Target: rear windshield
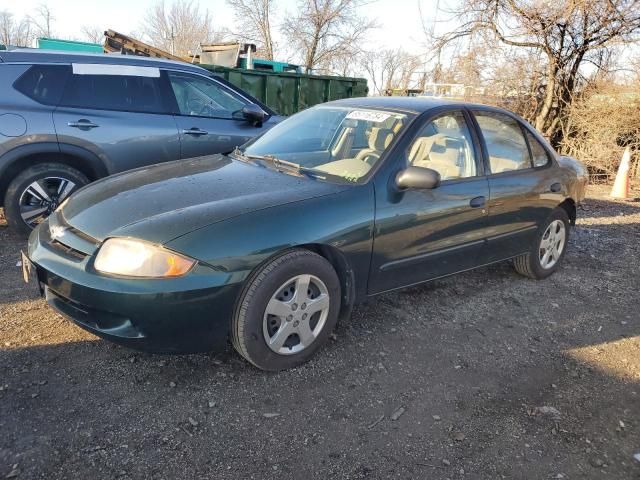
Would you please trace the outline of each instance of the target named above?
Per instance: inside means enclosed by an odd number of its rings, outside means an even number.
[[[14,84],[14,88],[35,101],[47,105],[57,105],[59,102],[71,69],[69,65],[34,65],[27,70]]]

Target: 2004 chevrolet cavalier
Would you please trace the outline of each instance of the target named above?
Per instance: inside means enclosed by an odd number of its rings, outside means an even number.
[[[309,359],[326,341],[339,318],[348,316],[353,305],[369,296],[511,258],[518,272],[540,280],[554,272],[565,255],[570,226],[575,222],[576,206],[583,197],[587,174],[579,162],[559,155],[526,123],[509,112],[485,106],[406,98],[364,98],[332,102],[295,114],[237,152],[147,167],[101,180],[76,192],[29,238],[27,269],[32,266],[48,303],[80,326],[99,336],[135,348],[160,352],[191,352],[218,349],[230,338],[237,351],[259,368],[270,370],[289,368]]]

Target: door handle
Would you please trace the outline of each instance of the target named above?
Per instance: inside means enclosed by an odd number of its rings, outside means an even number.
[[[559,183],[555,183],[550,186],[550,191],[554,193],[560,192],[562,188],[561,184]]]
[[[86,119],[81,119],[75,122],[69,122],[66,124],[70,127],[75,128],[86,129],[90,129],[99,127],[99,125],[95,124],[90,121]]]
[[[182,132],[183,134],[194,135],[198,136],[201,135],[207,135],[208,133],[207,131],[199,129],[200,128],[194,127],[190,129],[183,129]]]
[[[471,199],[469,203],[472,208],[480,208],[485,206],[486,202],[486,198],[483,196],[479,196],[472,199]]]

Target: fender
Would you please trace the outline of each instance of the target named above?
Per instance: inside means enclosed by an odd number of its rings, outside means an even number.
[[[27,162],[23,168],[20,164],[22,159],[26,157],[42,154],[57,156],[60,162],[71,166],[83,172],[92,180],[104,177],[108,175],[108,171],[102,161],[93,153],[81,147],[67,144],[60,144],[56,142],[39,142],[18,146],[8,151],[0,156],[0,207],[3,202],[6,191],[11,180],[25,168],[27,168]],[[64,155],[68,156],[65,162]]]
[[[92,174],[91,176],[94,180],[110,175],[103,161],[94,153],[84,148],[74,145],[63,143],[59,143],[60,151],[63,154],[69,155],[80,158],[87,163],[87,167],[91,170]]]
[[[10,150],[0,156],[0,178],[11,164],[12,164],[17,160],[24,157],[36,154],[50,153],[59,153],[60,149],[57,142],[40,142],[38,143],[34,143],[21,145]]]
[[[38,142],[19,146],[12,149],[0,156],[0,200],[4,195],[7,187],[12,178],[22,170],[19,164],[20,160],[26,157],[41,154],[47,154],[61,157],[67,155],[73,159],[73,161],[58,160],[80,170],[93,180],[107,176],[108,172],[102,161],[93,153],[81,147],[67,144],[60,144],[56,142]]]

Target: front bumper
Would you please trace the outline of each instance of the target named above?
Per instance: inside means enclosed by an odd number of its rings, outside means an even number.
[[[93,269],[94,253],[87,254],[66,245],[50,237],[48,220],[33,231],[29,239],[28,256],[35,268],[37,277],[49,305],[81,327],[100,337],[135,349],[158,353],[191,353],[223,349],[227,342],[231,316],[241,285],[231,282],[231,275],[199,263],[187,276],[170,279],[133,279],[112,277],[100,274]]]

